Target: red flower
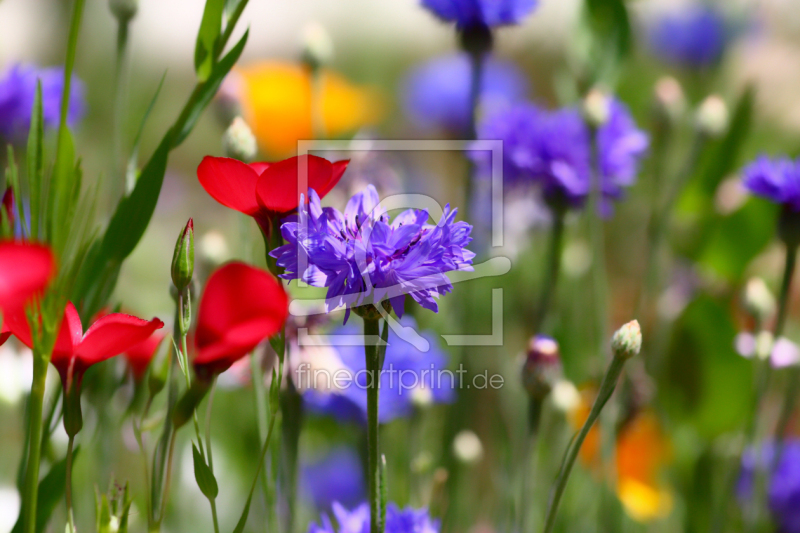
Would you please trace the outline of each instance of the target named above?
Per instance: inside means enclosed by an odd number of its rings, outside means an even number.
[[[2,242],[0,246],[0,310],[5,314],[13,313],[22,308],[27,300],[44,289],[52,276],[54,271],[54,260],[51,251],[46,247],[34,244],[13,242]],[[12,333],[4,321],[0,327],[0,346],[4,343]],[[3,200],[4,207],[8,195],[8,191]]]
[[[197,173],[200,183],[211,196],[225,206],[254,217],[264,233],[269,236],[272,230],[272,221],[288,214],[297,209],[301,193],[308,199],[307,191],[299,188],[298,182],[301,172],[307,175],[307,186],[314,189],[321,199],[338,183],[348,164],[348,160],[334,162],[312,155],[303,155],[272,163],[253,163],[249,165],[235,159],[219,157],[206,156],[199,165]]]
[[[238,262],[233,262],[222,267],[213,273],[209,279],[200,303],[195,340],[197,354],[193,362],[196,374],[204,379],[227,369],[236,361],[254,349],[257,344],[281,330],[288,315],[288,297],[280,283],[269,272]]]
[[[165,337],[166,336],[154,333],[149,337],[125,350],[124,355],[136,381],[141,380],[145,373],[151,361]]]
[[[108,314],[96,320],[84,334],[80,318],[73,304],[69,302],[66,307],[64,315],[53,351],[51,361],[61,376],[65,391],[70,391],[73,383],[80,387],[82,376],[88,367],[124,352],[150,337],[154,331],[163,327],[163,322],[157,318],[147,321],[130,315],[119,313]],[[15,336],[25,345],[32,347],[31,333],[24,312],[16,312],[8,316],[8,325]]]

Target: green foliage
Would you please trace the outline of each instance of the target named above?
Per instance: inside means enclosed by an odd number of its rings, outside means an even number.
[[[223,9],[225,5],[225,0],[207,0],[205,6],[200,28],[197,37],[194,60],[196,73],[199,80],[203,81],[207,80],[211,73],[215,57],[214,52],[217,46],[217,41],[221,32]]]
[[[36,513],[36,533],[43,533],[55,508],[63,499],[65,494],[66,480],[66,457],[53,464],[53,465],[45,476],[39,483],[38,488],[38,503]],[[21,513],[11,533],[23,533],[22,513]],[[78,445],[73,452],[73,460],[77,459],[80,448]]]
[[[198,486],[203,494],[210,500],[216,499],[218,493],[218,485],[215,477],[212,471],[203,458],[194,443],[192,443],[193,461],[195,478]]]

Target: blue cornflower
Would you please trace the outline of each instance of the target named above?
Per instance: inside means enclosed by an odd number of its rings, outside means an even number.
[[[412,414],[415,403],[447,403],[454,399],[454,374],[445,370],[447,366],[447,357],[439,345],[436,335],[430,332],[421,332],[421,336],[429,343],[430,349],[424,353],[398,336],[391,337],[386,350],[384,365],[380,380],[379,420],[383,423]],[[338,370],[342,378],[340,382],[331,382],[325,391],[310,388],[303,391],[304,403],[311,412],[333,416],[339,420],[366,423],[367,417],[366,365],[363,347],[356,345],[343,345],[335,347],[343,369],[328,369],[328,373],[335,375]],[[343,326],[334,331],[331,335],[357,335],[360,331],[354,326]],[[416,324],[409,316],[400,320],[403,326],[416,329]]]
[[[800,212],[800,159],[794,160],[785,157],[771,159],[766,156],[760,156],[753,162],[745,167],[743,171],[743,184],[751,193],[765,198],[775,203],[783,205],[795,212]]]
[[[574,108],[563,108],[550,112],[530,103],[522,103],[508,108],[489,117],[480,124],[478,132],[478,139],[503,140],[503,160],[504,178],[512,187],[539,184],[545,198],[551,205],[583,206],[591,190],[591,145],[590,130],[578,110]],[[602,207],[606,212],[610,211],[610,200],[619,199],[626,188],[634,183],[642,156],[646,153],[649,143],[647,134],[638,129],[626,106],[618,100],[611,100],[608,119],[597,131],[598,161],[602,187],[603,203]],[[490,172],[491,154],[485,151],[475,151],[471,154],[486,176]]]
[[[42,92],[43,120],[45,128],[57,128],[60,118],[60,104],[62,96],[64,72],[62,67],[39,68],[29,64],[14,64],[0,78],[0,138],[6,141],[17,142],[23,141],[28,133],[37,84],[37,80],[41,82]],[[74,125],[84,115],[84,88],[80,81],[73,75],[67,121],[69,125]]]
[[[471,26],[486,26],[490,27],[519,24],[523,18],[533,11],[537,5],[537,0],[422,0],[422,5],[432,12],[439,18],[446,22],[454,22],[458,28],[465,28]]]
[[[335,528],[329,517],[325,514],[321,518],[321,524],[312,523],[309,528],[309,533],[369,533],[370,527],[370,512],[368,503],[363,503],[350,512],[337,502],[333,504],[333,513],[339,528]],[[394,503],[388,503],[386,511],[385,533],[438,533],[440,526],[439,521],[430,518],[427,510],[423,509],[417,510],[410,508],[401,510]]]
[[[650,46],[654,53],[663,60],[677,65],[695,68],[707,67],[719,63],[730,37],[725,21],[721,13],[710,5],[692,7],[677,12],[664,14],[654,22],[649,31]]]
[[[781,455],[774,472],[768,480],[768,501],[770,512],[782,533],[800,533],[800,440],[795,439],[784,442],[781,448]],[[768,468],[772,465],[775,452],[775,444],[769,443],[762,448],[761,461],[757,461],[757,457],[753,450],[746,452],[742,458],[742,471],[738,486],[739,499],[746,500],[753,497],[753,489],[756,466],[758,462],[758,468]]]
[[[470,114],[470,89],[471,67],[468,54],[462,53],[439,57],[417,66],[409,74],[404,82],[402,91],[404,108],[413,123],[418,127],[425,130],[442,129],[458,134],[465,132],[469,128]],[[512,63],[492,58],[485,58],[483,65],[481,87],[480,105],[482,113],[491,113],[493,109],[522,100],[528,91],[527,79],[519,69]]]
[[[384,209],[380,207],[376,189],[371,185],[351,198],[343,214],[334,208],[322,208],[316,192],[309,189],[309,202],[304,202],[297,215],[286,218],[280,230],[287,244],[270,252],[284,270],[283,279],[300,279],[313,286],[328,288],[326,305],[329,311],[341,305],[347,305],[346,322],[351,306],[374,304],[387,300],[399,317],[403,315],[405,295],[409,295],[424,308],[438,312],[436,298],[453,290],[446,273],[450,271],[471,271],[474,253],[465,248],[471,240],[472,226],[463,221],[455,222],[456,210],[446,206],[437,225],[428,224],[429,211],[410,209],[396,216],[391,223]]]
[[[357,505],[365,499],[366,493],[362,463],[357,453],[351,448],[342,446],[334,449],[320,459],[312,463],[306,463],[301,468],[301,481],[302,491],[311,502],[321,511],[327,511],[331,509],[334,502],[338,502],[345,506],[350,507]]]

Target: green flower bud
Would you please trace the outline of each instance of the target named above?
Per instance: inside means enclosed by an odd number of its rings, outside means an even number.
[[[250,128],[243,118],[238,116],[233,119],[231,124],[223,135],[223,149],[225,154],[229,157],[248,163],[254,160],[257,154],[257,142],[255,137]]]
[[[317,22],[311,22],[304,27],[301,34],[302,56],[302,61],[314,71],[327,64],[332,60],[334,50],[332,41],[324,26]]]
[[[193,219],[190,218],[178,239],[174,251],[171,268],[171,274],[173,283],[179,291],[183,291],[191,284],[193,275],[194,263],[194,258]]]
[[[119,21],[127,22],[135,16],[138,10],[138,0],[109,0],[109,6],[112,13]]]
[[[611,343],[612,350],[615,357],[619,357],[624,359],[628,359],[636,355],[640,352],[642,343],[642,335],[640,325],[636,319],[625,324],[615,332],[612,338]]]
[[[556,383],[562,376],[562,367],[559,354],[559,345],[554,339],[539,334],[530,339],[526,356],[522,369],[522,383],[531,398],[540,401],[547,397]]]

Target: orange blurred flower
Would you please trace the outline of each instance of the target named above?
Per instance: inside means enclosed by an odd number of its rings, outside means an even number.
[[[298,140],[314,139],[315,128],[320,138],[337,138],[353,133],[362,126],[375,124],[381,116],[378,95],[371,89],[354,85],[337,73],[329,70],[322,70],[319,81],[320,102],[314,102],[316,91],[309,68],[300,64],[272,60],[255,63],[247,67],[234,69],[223,85],[222,93],[236,98],[241,106],[243,116],[252,129],[261,150],[268,157],[279,158],[295,155]]]
[[[641,410],[624,425],[617,436],[615,457],[616,473],[616,492],[628,515],[639,522],[646,522],[666,516],[672,510],[673,502],[670,490],[660,477],[663,469],[670,461],[671,449],[667,436],[663,433],[658,418],[651,410]],[[600,471],[601,462],[600,453],[601,440],[600,427],[596,424],[590,431],[585,440],[579,455],[584,464]],[[595,389],[586,389],[581,392],[581,402],[569,414],[570,423],[577,431],[587,418],[596,393]]]

